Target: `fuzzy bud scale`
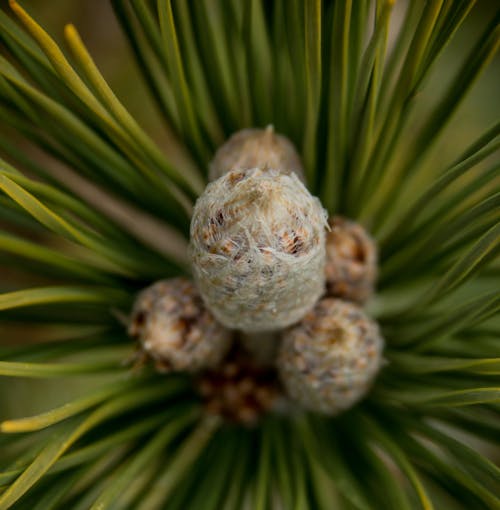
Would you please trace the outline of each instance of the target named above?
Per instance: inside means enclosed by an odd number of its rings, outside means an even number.
[[[375,242],[361,225],[353,221],[338,216],[329,219],[330,230],[326,236],[326,264],[325,268],[327,295],[353,301],[361,304],[368,300],[373,293],[377,276],[377,251]]]
[[[314,309],[297,325],[284,332],[277,363],[282,381],[290,397],[307,410],[334,415],[352,406],[365,395],[382,364],[382,352],[384,343],[376,323],[367,317],[363,310],[354,304],[336,299],[327,298],[320,301]]]
[[[190,251],[194,275],[201,294],[207,306],[221,323],[228,327],[248,331],[272,331],[297,322],[312,308],[324,291],[325,238],[326,214],[318,199],[312,196],[295,174],[288,175],[274,169],[232,170],[209,185],[196,203],[191,224],[191,242]]]
[[[193,371],[216,366],[229,350],[233,334],[217,322],[212,315],[205,307],[199,294],[192,282],[188,279],[179,277],[160,281],[142,291],[138,296],[133,308],[128,334],[138,339],[145,353],[156,361],[157,368],[166,371]]]

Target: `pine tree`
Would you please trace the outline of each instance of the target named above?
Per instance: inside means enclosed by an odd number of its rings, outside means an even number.
[[[57,379],[52,388],[62,405],[28,417],[3,416],[0,425],[0,509],[281,509],[500,509],[500,471],[486,452],[498,447],[500,432],[499,344],[500,270],[499,122],[477,136],[466,130],[467,144],[453,142],[459,124],[455,112],[498,50],[500,10],[491,2],[482,31],[462,56],[459,68],[435,89],[428,84],[446,62],[446,49],[478,10],[474,0],[416,0],[402,6],[390,0],[197,0],[110,0],[140,71],[129,80],[144,79],[169,135],[167,146],[158,146],[111,90],[73,25],[64,27],[65,50],[14,0],[0,13],[0,275],[0,383],[6,395],[21,377],[28,380],[33,396],[41,379]],[[282,391],[274,369],[249,365],[250,353],[231,352],[221,366],[200,372],[177,372],[146,359],[130,333],[130,314],[139,291],[158,281],[191,275],[188,252],[192,210],[207,184],[209,163],[225,140],[240,129],[270,126],[291,140],[300,153],[310,194],[318,196],[330,216],[342,215],[366,227],[378,247],[378,283],[365,312],[378,326],[385,343],[383,367],[363,400],[336,415],[308,412],[292,400],[271,410],[254,396]],[[250,380],[254,409],[216,400],[217,392],[241,388]],[[241,342],[259,346],[276,339],[249,336]],[[71,379],[79,381],[79,396],[63,387]],[[31,409],[31,402],[19,401],[20,409]],[[403,16],[400,27],[395,21],[395,9]]]

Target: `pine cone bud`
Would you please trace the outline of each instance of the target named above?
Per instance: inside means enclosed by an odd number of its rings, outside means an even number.
[[[214,181],[232,169],[241,169],[260,168],[264,170],[268,168],[278,169],[287,174],[295,173],[305,183],[304,172],[300,158],[292,142],[284,136],[275,133],[271,125],[264,129],[246,129],[236,132],[219,148],[209,168],[209,180]]]
[[[287,175],[273,169],[263,170],[256,168],[244,170],[233,170],[209,185],[196,203],[191,224],[191,256],[195,278],[205,303],[219,321],[227,327],[249,331],[272,331],[289,325],[300,320],[314,305],[324,291],[325,240],[326,214],[317,198],[311,196],[295,174]]]
[[[283,401],[283,397],[275,370],[256,364],[243,352],[236,348],[232,350],[220,366],[213,370],[203,371],[197,381],[197,388],[204,401],[206,413],[224,417],[227,421],[250,425],[256,424],[261,417],[273,410],[278,410]]]
[[[338,216],[329,219],[330,231],[326,236],[326,273],[327,295],[341,298],[363,304],[373,294],[377,273],[377,252],[375,242],[360,224]]]
[[[142,291],[138,296],[134,305],[129,326],[129,335],[138,339],[146,354],[156,361],[157,368],[161,371],[193,371],[216,366],[230,349],[232,333],[218,323],[204,305],[193,283],[187,279],[181,277],[160,281]]]
[[[282,381],[289,396],[307,410],[333,415],[351,407],[365,395],[382,364],[382,352],[384,343],[376,323],[367,317],[365,313],[356,305],[336,299],[327,298],[320,301],[314,309],[297,325],[284,332],[277,363]]]

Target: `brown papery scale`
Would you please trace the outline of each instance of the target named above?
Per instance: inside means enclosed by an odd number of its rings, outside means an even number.
[[[235,133],[218,149],[209,167],[209,180],[214,181],[231,170],[238,169],[260,168],[264,170],[271,168],[287,174],[295,173],[301,181],[305,182],[304,170],[299,156],[292,142],[284,136],[276,133],[272,125],[264,129],[248,128]]]
[[[227,353],[231,345],[232,333],[217,322],[213,316],[206,308],[194,284],[188,279],[182,277],[159,281],[142,291],[137,297],[132,312],[129,327],[129,334],[138,340],[145,354],[154,361],[157,369],[164,372],[175,371],[185,371],[192,372],[217,365]]]
[[[283,396],[275,370],[254,362],[248,353],[236,346],[217,368],[203,372],[196,380],[196,387],[202,399],[206,413],[222,417],[229,422],[237,423],[249,426],[257,424],[259,420],[263,415],[280,407],[283,402]]]
[[[353,301],[361,304],[367,301],[373,294],[377,275],[377,251],[375,242],[361,225],[355,222],[339,216],[329,219],[330,230],[326,236],[326,263],[325,270],[327,295]]]

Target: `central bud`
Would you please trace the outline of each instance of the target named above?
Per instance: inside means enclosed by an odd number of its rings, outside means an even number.
[[[282,328],[299,321],[314,305],[324,291],[325,240],[326,214],[318,199],[312,196],[294,173],[288,175],[279,170],[267,168],[233,169],[209,185],[196,204],[191,225],[191,256],[194,274],[200,292],[207,306],[218,320],[227,327],[249,331],[270,331]]]

